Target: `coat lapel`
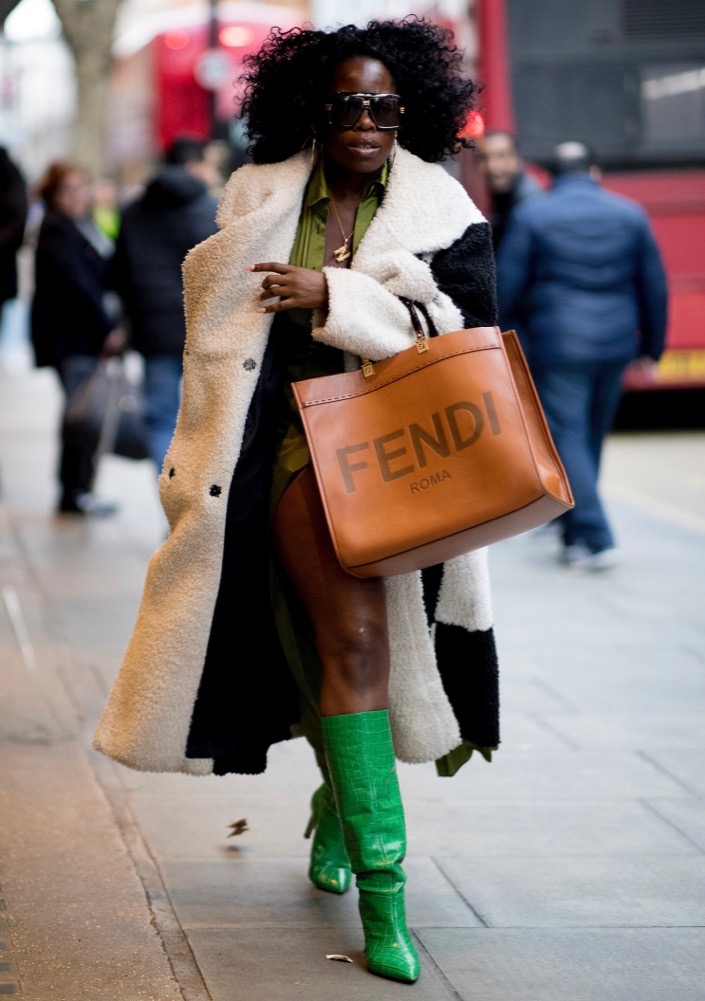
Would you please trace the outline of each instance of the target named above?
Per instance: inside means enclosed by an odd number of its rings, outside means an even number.
[[[449,246],[462,235],[469,225],[485,221],[481,213],[467,197],[461,187],[440,165],[427,163],[399,147],[390,173],[383,203],[371,223],[358,249],[353,267],[373,275],[374,259],[380,255],[388,255],[392,248],[404,250],[416,255],[432,254]]]

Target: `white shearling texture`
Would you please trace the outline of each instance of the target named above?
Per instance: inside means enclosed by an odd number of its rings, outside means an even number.
[[[401,760],[412,763],[427,761],[442,757],[461,742],[459,727],[442,685],[435,663],[435,654],[426,621],[420,572],[386,579],[385,584],[389,620],[390,666],[390,718],[396,755]]]
[[[488,564],[488,549],[482,549],[462,555],[446,562],[435,616],[436,621],[449,625],[461,626],[469,631],[485,631],[491,628],[493,622]]]

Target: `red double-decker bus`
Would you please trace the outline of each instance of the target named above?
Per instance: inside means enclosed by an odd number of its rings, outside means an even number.
[[[586,142],[599,153],[606,186],[642,203],[650,217],[665,260],[670,289],[670,311],[667,350],[652,376],[629,374],[628,390],[705,387],[705,19],[705,4],[684,0],[602,0],[598,3],[571,4],[558,0],[475,0],[471,12],[478,41],[477,75],[484,84],[481,113],[486,127],[514,131],[525,159],[541,167],[548,164],[555,144],[570,138]],[[235,84],[244,55],[257,49],[274,23],[285,29],[305,20],[306,10],[267,4],[228,3],[220,1],[215,26],[201,12],[180,23],[171,22],[128,58],[117,62],[113,135],[122,161],[160,151],[180,132],[211,138],[214,122],[238,145]],[[455,28],[462,45],[468,38],[469,23],[442,17],[444,25]],[[466,164],[460,175],[475,196],[477,178]],[[441,4],[429,11],[422,2],[416,12],[440,16]]]
[[[169,13],[166,23],[138,46],[120,53],[115,61],[111,87],[110,130],[111,157],[119,173],[140,175],[155,155],[161,153],[179,134],[204,139],[219,138],[229,140],[236,148],[241,139],[236,119],[238,97],[236,85],[245,55],[257,51],[273,26],[288,29],[305,20],[303,7],[237,2],[220,2],[217,6],[217,18],[209,20],[206,9],[195,7]]]
[[[476,0],[479,41],[479,76],[484,80],[483,111],[486,126],[516,133],[524,158],[539,165],[548,165],[555,144],[573,138],[587,143],[598,153],[604,172],[604,185],[641,203],[649,214],[665,263],[671,292],[667,350],[652,376],[628,375],[627,390],[705,388],[705,34],[705,5],[691,0],[602,0],[598,3],[570,4],[557,0]]]

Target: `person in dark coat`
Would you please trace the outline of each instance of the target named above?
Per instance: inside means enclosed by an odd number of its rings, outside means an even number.
[[[35,260],[35,289],[31,309],[31,334],[37,366],[52,366],[57,370],[68,402],[94,372],[102,355],[119,352],[122,347],[122,332],[117,325],[116,311],[110,309],[106,289],[108,265],[114,246],[96,228],[90,217],[91,199],[90,177],[86,169],[77,163],[58,161],[51,164],[37,188],[46,210],[39,232]],[[96,497],[92,491],[95,469],[95,441],[81,441],[77,436],[63,434],[59,474],[62,493],[57,510],[62,513],[103,515],[113,513],[116,505]]]
[[[28,211],[28,201],[25,181],[20,171],[10,158],[6,150],[0,146],[0,308],[8,301],[16,298],[18,289],[16,256],[22,244]]]
[[[498,289],[501,322],[511,315],[518,301],[525,303],[527,323],[522,335],[527,339],[532,370],[546,415],[575,496],[575,508],[561,517],[564,562],[598,570],[615,564],[617,555],[614,537],[598,493],[598,478],[603,440],[612,425],[619,400],[624,369],[636,359],[647,365],[659,359],[664,347],[667,309],[666,279],[660,253],[646,215],[638,204],[602,189],[591,152],[580,142],[564,142],[555,151],[555,182],[550,191],[517,207],[498,256]]]
[[[149,183],[143,195],[124,210],[113,264],[111,281],[122,300],[130,328],[131,346],[145,358],[144,389],[149,453],[160,472],[172,436],[179,407],[185,329],[181,267],[188,250],[216,232],[215,217],[217,199],[209,194],[208,185],[216,180],[213,167],[205,160],[205,144],[195,139],[183,138],[176,140],[167,152],[164,165]]]

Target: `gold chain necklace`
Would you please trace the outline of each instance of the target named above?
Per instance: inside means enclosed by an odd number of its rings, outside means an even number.
[[[354,226],[349,236],[346,237],[333,197],[329,197],[329,202],[334,212],[343,240],[343,244],[338,248],[333,251],[333,256],[338,263],[343,263],[351,257],[351,251],[349,247],[349,242],[354,234]]]

